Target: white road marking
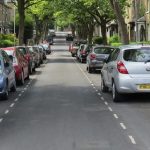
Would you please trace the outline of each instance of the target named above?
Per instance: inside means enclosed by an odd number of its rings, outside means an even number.
[[[98,92],[98,90],[95,91]]]
[[[9,110],[7,110],[6,109],[5,114],[8,114],[9,112]]]
[[[91,85],[94,86],[93,82]]]
[[[23,95],[21,94],[17,95],[20,97]]]
[[[116,119],[118,119],[118,118],[117,114],[113,114]]]
[[[28,86],[30,85],[26,85],[26,88],[30,87]]]
[[[96,89],[96,87],[92,87],[95,89]]]
[[[104,103],[106,104],[104,105],[108,105],[108,102],[105,101]]]
[[[14,102],[18,101],[18,99],[17,97],[14,101],[16,101]]]
[[[125,125],[123,124],[125,123],[120,123],[121,127],[125,130],[127,129]]]
[[[102,93],[98,93],[99,97],[101,94]]]
[[[108,109],[112,112],[113,111],[111,107],[108,107]]]
[[[0,124],[3,120],[3,118],[0,118]]]
[[[136,142],[134,138],[132,137],[134,136],[129,135],[129,139],[131,140],[132,144],[136,144]]]
[[[24,93],[24,91],[21,92]]]
[[[11,108],[14,107],[15,103],[12,103],[10,106]]]
[[[101,100],[104,100],[104,97],[101,97]]]
[[[27,88],[24,88],[24,90],[27,90]]]

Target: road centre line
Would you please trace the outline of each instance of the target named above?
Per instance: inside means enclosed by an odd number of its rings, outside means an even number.
[[[6,110],[4,114],[8,114],[9,112],[9,110]]]
[[[11,108],[14,107],[15,103],[12,103],[10,106]]]
[[[104,105],[108,105],[108,102],[105,101],[104,103],[106,104]]]
[[[21,92],[24,93],[24,91]]]
[[[104,100],[104,97],[101,97],[101,100]]]
[[[101,93],[98,93],[99,96],[101,96]]]
[[[17,95],[20,97],[23,95],[21,94]]]
[[[76,63],[76,61],[72,58],[74,60],[75,63],[83,74],[84,74],[84,76],[87,78],[88,81],[89,81],[89,83],[92,83],[92,81],[89,79],[89,77],[85,74],[85,72],[82,70],[82,68]],[[91,84],[92,85],[92,84]],[[93,85],[94,85],[94,84]]]
[[[98,90],[95,91],[98,92]]]
[[[120,118],[116,115],[118,114],[113,114],[116,119]]]
[[[3,120],[3,118],[0,118],[0,124]]]
[[[128,136],[132,143],[132,144],[136,144],[136,142],[134,138],[132,138],[134,137],[130,135]]]
[[[14,102],[18,101],[18,99],[17,97],[14,101],[16,101]]]
[[[123,124],[125,123],[120,123],[121,127],[125,130],[127,129],[125,125]]]
[[[111,107],[108,107],[108,109],[112,112],[113,111]]]

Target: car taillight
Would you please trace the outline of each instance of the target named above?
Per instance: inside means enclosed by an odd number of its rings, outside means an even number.
[[[128,72],[125,66],[122,61],[118,61],[117,64],[117,68],[120,73],[124,74],[128,74]]]
[[[96,59],[96,55],[94,54],[90,54],[90,59],[92,60]]]

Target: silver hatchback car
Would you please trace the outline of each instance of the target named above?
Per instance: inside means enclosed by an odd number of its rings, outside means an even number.
[[[102,92],[107,92],[109,89],[113,91],[112,92],[113,101],[116,102],[122,99],[122,94],[133,93],[150,93],[150,44],[149,46],[135,45],[125,45],[127,46],[122,46],[118,48],[117,48],[113,51],[105,62],[101,71],[101,88]]]
[[[88,55],[86,59],[87,61],[86,60],[87,66],[87,71],[90,73],[94,72],[96,69],[101,69],[103,67],[104,59],[108,58],[109,54],[114,50],[114,48],[110,46],[106,46],[101,45],[97,46],[93,46],[91,49],[91,50]]]

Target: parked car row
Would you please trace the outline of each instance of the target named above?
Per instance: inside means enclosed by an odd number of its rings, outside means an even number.
[[[139,93],[150,93],[150,45],[126,45],[116,48],[109,46],[98,45],[94,45],[80,44],[76,52],[76,57],[79,62],[86,62],[86,67],[88,72],[91,73],[95,71],[97,69],[101,70],[100,77],[101,75],[101,81],[100,85],[102,93],[103,92],[107,92],[111,91],[112,95],[112,98],[114,102],[118,102],[123,99],[124,96],[128,94]]]
[[[16,91],[16,85],[21,84],[19,85],[23,85],[25,81],[25,79],[29,79],[29,75],[33,73],[37,67],[40,66],[46,58],[46,51],[42,45],[41,43],[41,45],[29,46],[21,46],[11,47],[1,48],[0,51],[0,98],[4,99],[8,99],[9,91]]]

